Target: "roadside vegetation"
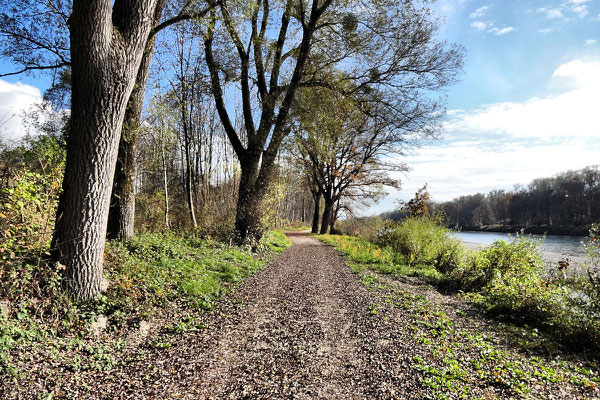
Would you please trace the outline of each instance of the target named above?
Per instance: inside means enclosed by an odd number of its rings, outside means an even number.
[[[37,261],[9,265],[0,271],[0,375],[8,374],[16,381],[41,367],[41,363],[47,363],[47,372],[58,372],[55,363],[71,371],[111,368],[133,345],[124,339],[134,333],[148,338],[155,346],[168,346],[168,334],[200,327],[194,322],[198,314],[213,307],[215,302],[240,282],[257,271],[277,254],[290,245],[282,232],[270,231],[260,242],[257,254],[250,249],[233,246],[208,238],[172,232],[143,234],[135,237],[126,244],[110,241],[105,252],[105,277],[109,283],[108,290],[94,301],[78,302],[67,297],[61,289],[60,282],[61,265]]]
[[[491,315],[523,325],[534,326],[565,345],[577,349],[597,352],[600,348],[600,291],[597,261],[599,257],[597,227],[592,230],[588,247],[593,265],[588,266],[588,276],[572,276],[562,272],[568,266],[568,262],[555,266],[557,273],[549,273],[548,268],[539,251],[539,242],[523,235],[516,235],[511,242],[498,241],[482,250],[466,250],[447,228],[434,218],[426,217],[411,217],[399,223],[382,222],[372,225],[379,225],[379,236],[374,242],[360,237],[337,235],[319,236],[324,241],[335,246],[347,256],[357,271],[374,270],[399,276],[413,276],[420,277],[444,290],[456,292],[461,296],[479,306]]]
[[[0,382],[14,382],[10,386],[18,388],[20,382],[40,375],[59,378],[64,371],[105,370],[137,354],[136,346],[142,343],[151,346],[168,346],[170,334],[198,328],[197,317],[214,306],[216,301],[229,292],[234,286],[259,270],[277,254],[291,245],[281,231],[269,231],[255,247],[231,245],[232,224],[206,225],[195,231],[188,229],[156,229],[152,232],[143,228],[160,224],[161,215],[156,216],[157,222],[147,215],[141,214],[138,234],[126,242],[109,241],[104,253],[104,277],[108,285],[104,294],[91,301],[77,301],[64,292],[62,282],[65,266],[50,260],[50,242],[64,164],[65,153],[60,137],[50,135],[27,139],[17,145],[1,149],[0,184],[0,337]]]
[[[354,271],[360,274],[362,282],[379,293],[381,303],[370,306],[372,314],[382,314],[383,305],[403,308],[414,318],[414,338],[429,351],[414,358],[413,366],[426,374],[421,383],[432,390],[436,398],[469,397],[471,390],[479,385],[501,385],[511,396],[528,397],[542,396],[555,383],[560,383],[561,390],[581,390],[589,397],[600,381],[597,364],[600,353],[600,227],[593,225],[587,247],[590,263],[587,267],[587,276],[567,274],[568,258],[554,266],[547,265],[539,250],[540,242],[522,234],[514,236],[510,242],[499,241],[479,250],[467,250],[455,236],[452,230],[445,227],[443,217],[429,215],[426,190],[422,190],[404,209],[410,216],[399,222],[385,221],[376,216],[338,224],[339,228],[348,235],[319,235],[320,239],[341,251]],[[469,316],[469,325],[456,320]],[[472,328],[487,321],[480,329]]]
[[[398,223],[383,222],[376,217],[357,225],[363,233],[367,225],[376,229],[375,240],[346,235],[321,235],[317,237],[340,250],[353,270],[361,276],[361,281],[379,296],[379,303],[371,305],[371,313],[387,318],[385,307],[401,307],[415,323],[399,329],[410,329],[423,353],[414,357],[413,367],[425,373],[421,383],[431,390],[432,398],[470,398],[474,390],[487,386],[501,387],[507,397],[532,398],[545,397],[555,392],[593,398],[600,383],[598,360],[600,346],[600,329],[597,269],[590,268],[589,277],[550,279],[538,249],[539,243],[523,235],[515,236],[511,243],[500,241],[478,251],[466,250],[453,236],[452,231],[442,226],[438,218],[424,216],[410,218]],[[591,233],[589,249],[594,263],[598,260],[598,236],[596,227]]]

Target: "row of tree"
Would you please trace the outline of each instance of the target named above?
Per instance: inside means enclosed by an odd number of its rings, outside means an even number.
[[[524,227],[549,226],[556,226],[582,228],[600,220],[600,170],[598,166],[592,166],[580,170],[563,172],[553,177],[536,179],[526,186],[518,186],[512,191],[497,190],[491,191],[487,195],[479,193],[460,197],[448,202],[435,204],[435,209],[445,214],[449,224],[464,227],[479,227],[489,225],[508,225]]]
[[[213,132],[206,117],[215,114],[198,112],[199,99],[211,97],[220,127],[239,163],[235,225],[239,243],[255,242],[262,234],[265,208],[283,141],[293,133],[315,143],[323,134],[318,120],[304,119],[301,104],[316,102],[323,92],[328,100],[317,110],[327,116],[334,101],[341,107],[333,112],[339,121],[331,123],[336,139],[322,139],[327,151],[302,148],[318,172],[305,170],[314,191],[325,198],[325,226],[332,222],[332,203],[340,204],[341,191],[349,195],[361,190],[356,181],[368,182],[367,174],[378,176],[385,151],[399,153],[404,142],[432,135],[439,125],[443,107],[432,94],[453,82],[462,65],[462,49],[434,39],[440,23],[433,18],[426,1],[367,0],[359,4],[329,0],[299,0],[231,2],[224,0],[191,1],[171,0],[19,0],[0,6],[0,53],[19,67],[14,73],[50,70],[68,70],[70,79],[70,114],[65,171],[52,242],[54,258],[65,265],[65,286],[75,297],[94,298],[102,289],[102,262],[106,235],[126,240],[133,234],[138,155],[144,99],[158,34],[179,24],[180,28],[163,35],[162,39],[174,52],[169,57],[179,69],[163,76],[170,83],[164,100],[179,111],[178,133],[182,145],[180,158],[190,221],[196,227],[199,193],[214,183],[206,168],[213,166],[214,148],[204,151]],[[168,163],[165,156],[162,170],[166,202],[168,198]],[[352,128],[358,143],[342,138]],[[347,177],[340,172],[339,165],[350,166]],[[153,128],[162,129],[160,119],[154,119]],[[165,144],[166,138],[161,130],[159,143]],[[385,178],[376,178],[373,183],[386,183]]]

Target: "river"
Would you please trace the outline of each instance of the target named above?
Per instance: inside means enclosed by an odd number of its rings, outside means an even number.
[[[587,241],[587,237],[577,236],[553,235],[546,235],[545,238],[541,235],[526,235],[536,239],[544,239],[539,249],[544,253],[558,254],[559,255],[566,254],[570,257],[575,258],[585,257],[584,243]],[[456,235],[462,242],[487,246],[498,240],[503,240],[509,242],[514,235],[505,233],[491,232],[482,232],[468,231],[464,232],[457,232]]]

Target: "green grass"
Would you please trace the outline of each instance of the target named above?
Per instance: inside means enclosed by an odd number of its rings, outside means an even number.
[[[414,340],[425,349],[425,354],[414,358],[413,367],[423,375],[421,382],[432,394],[432,398],[471,398],[471,388],[488,386],[498,388],[511,397],[537,398],[542,388],[569,386],[576,392],[594,394],[600,380],[597,364],[591,360],[597,359],[598,314],[588,315],[582,305],[574,304],[573,288],[561,282],[545,282],[541,274],[543,263],[537,249],[539,244],[519,235],[512,243],[499,242],[481,251],[464,253],[461,248],[457,253],[464,254],[458,263],[447,264],[443,269],[431,259],[429,264],[413,262],[392,246],[379,246],[359,237],[322,235],[317,237],[340,251],[345,257],[349,266],[357,273],[368,290],[388,292],[385,303],[406,310],[412,319],[410,327]],[[394,292],[378,273],[424,278],[425,283],[463,289],[468,293],[459,292],[460,298],[475,305],[502,322],[497,326],[511,346],[500,345],[491,333],[455,327],[452,318],[421,295],[404,291]],[[575,361],[557,361],[535,356],[531,354],[555,354],[560,347],[560,354]],[[372,303],[369,310],[373,314],[386,319],[384,308]],[[426,238],[422,231],[415,231],[398,241],[415,241],[414,236]],[[469,318],[463,311],[459,311],[454,318]],[[585,352],[585,359],[566,349]]]
[[[446,280],[444,275],[438,272],[433,266],[424,264],[414,264],[410,266],[405,263],[396,262],[397,258],[393,252],[389,247],[382,247],[374,244],[362,238],[343,235],[318,235],[316,237],[326,243],[331,245],[345,255],[349,262],[349,266],[356,272],[363,272],[369,270],[374,270],[382,273],[400,276],[409,276],[420,277],[434,283],[440,283]]]
[[[138,328],[141,321],[149,320],[167,306],[174,315],[169,315],[172,327],[169,332],[176,333],[197,327],[194,316],[206,309],[213,308],[218,300],[236,285],[259,270],[278,253],[291,244],[282,232],[273,231],[266,234],[258,246],[258,253],[252,253],[251,249],[227,245],[213,240],[173,233],[146,234],[135,237],[125,245],[113,241],[106,246],[104,272],[110,284],[107,291],[93,302],[73,302],[60,291],[59,269],[51,265],[32,265],[14,266],[12,271],[3,270],[0,278],[10,280],[10,285],[2,280],[4,301],[0,304],[0,376],[7,374],[17,377],[26,373],[27,363],[38,359],[65,360],[74,371],[83,368],[111,368],[115,363],[113,355],[121,350],[120,339],[125,331]],[[93,324],[100,318],[107,318],[107,326],[99,343],[93,337]],[[160,343],[168,343],[168,338],[160,337]]]

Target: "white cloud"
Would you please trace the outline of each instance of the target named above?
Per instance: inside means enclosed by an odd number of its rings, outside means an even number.
[[[578,15],[581,18],[585,17],[588,13],[589,12],[586,5],[580,5],[572,8],[572,11]]]
[[[370,209],[371,214],[393,209],[395,199],[409,200],[415,192],[427,182],[433,200],[444,201],[463,195],[480,192],[486,193],[494,189],[511,189],[514,184],[527,184],[535,178],[551,176],[562,171],[599,164],[600,144],[600,112],[600,61],[593,62],[576,60],[561,65],[555,70],[551,79],[552,87],[560,89],[555,95],[531,98],[527,101],[490,104],[473,110],[449,110],[448,115],[449,121],[446,125],[447,136],[441,141],[430,143],[402,159],[412,170],[406,175],[397,175],[402,181],[401,192],[394,191],[378,205]]]
[[[590,0],[569,0],[569,3],[577,5],[586,3],[592,1]]]
[[[480,21],[475,21],[471,23],[470,26],[479,30],[483,30],[487,28],[488,27],[487,23]]]
[[[542,8],[538,8],[536,11],[537,13],[544,14],[546,18],[547,19],[551,20],[564,18],[564,15],[560,9],[555,9],[544,7]]]
[[[482,17],[482,16],[486,14],[488,10],[493,6],[491,5],[485,5],[487,6],[483,6],[475,10],[474,12],[470,13],[469,17],[473,19]]]
[[[556,95],[539,98],[532,98],[525,102],[509,102],[486,105],[478,109],[455,114],[447,126],[449,131],[455,130],[465,132],[474,132],[482,134],[500,134],[518,138],[583,137],[591,138],[600,136],[600,98],[597,94],[600,90],[600,62],[593,62],[573,61],[560,66],[553,74],[553,86],[564,88],[562,92]]]
[[[550,176],[569,169],[577,169],[597,164],[600,145],[590,146],[582,142],[570,142],[546,144],[541,141],[531,145],[525,146],[517,142],[503,142],[483,139],[479,141],[464,140],[449,144],[437,143],[418,149],[415,153],[402,159],[413,169],[405,176],[398,176],[402,181],[402,190],[391,195],[395,198],[409,200],[418,189],[426,183],[434,201],[446,201],[462,195],[473,194],[478,192],[485,193],[495,189],[510,189],[516,184],[526,184],[537,178]],[[383,208],[393,208],[382,204]]]
[[[19,83],[10,83],[0,79],[0,138],[11,140],[22,136],[26,133],[23,126],[22,113],[28,110],[33,106],[42,102],[42,98],[41,91],[36,87]]]
[[[595,39],[588,39],[586,40],[585,41],[585,45],[588,46],[596,44],[597,40]]]
[[[489,30],[490,33],[493,33],[499,36],[504,35],[508,33],[512,32],[516,30],[514,27],[509,27],[499,28],[495,27]]]
[[[546,28],[538,30],[539,33],[541,33],[545,34],[551,32],[555,30],[555,28]]]

